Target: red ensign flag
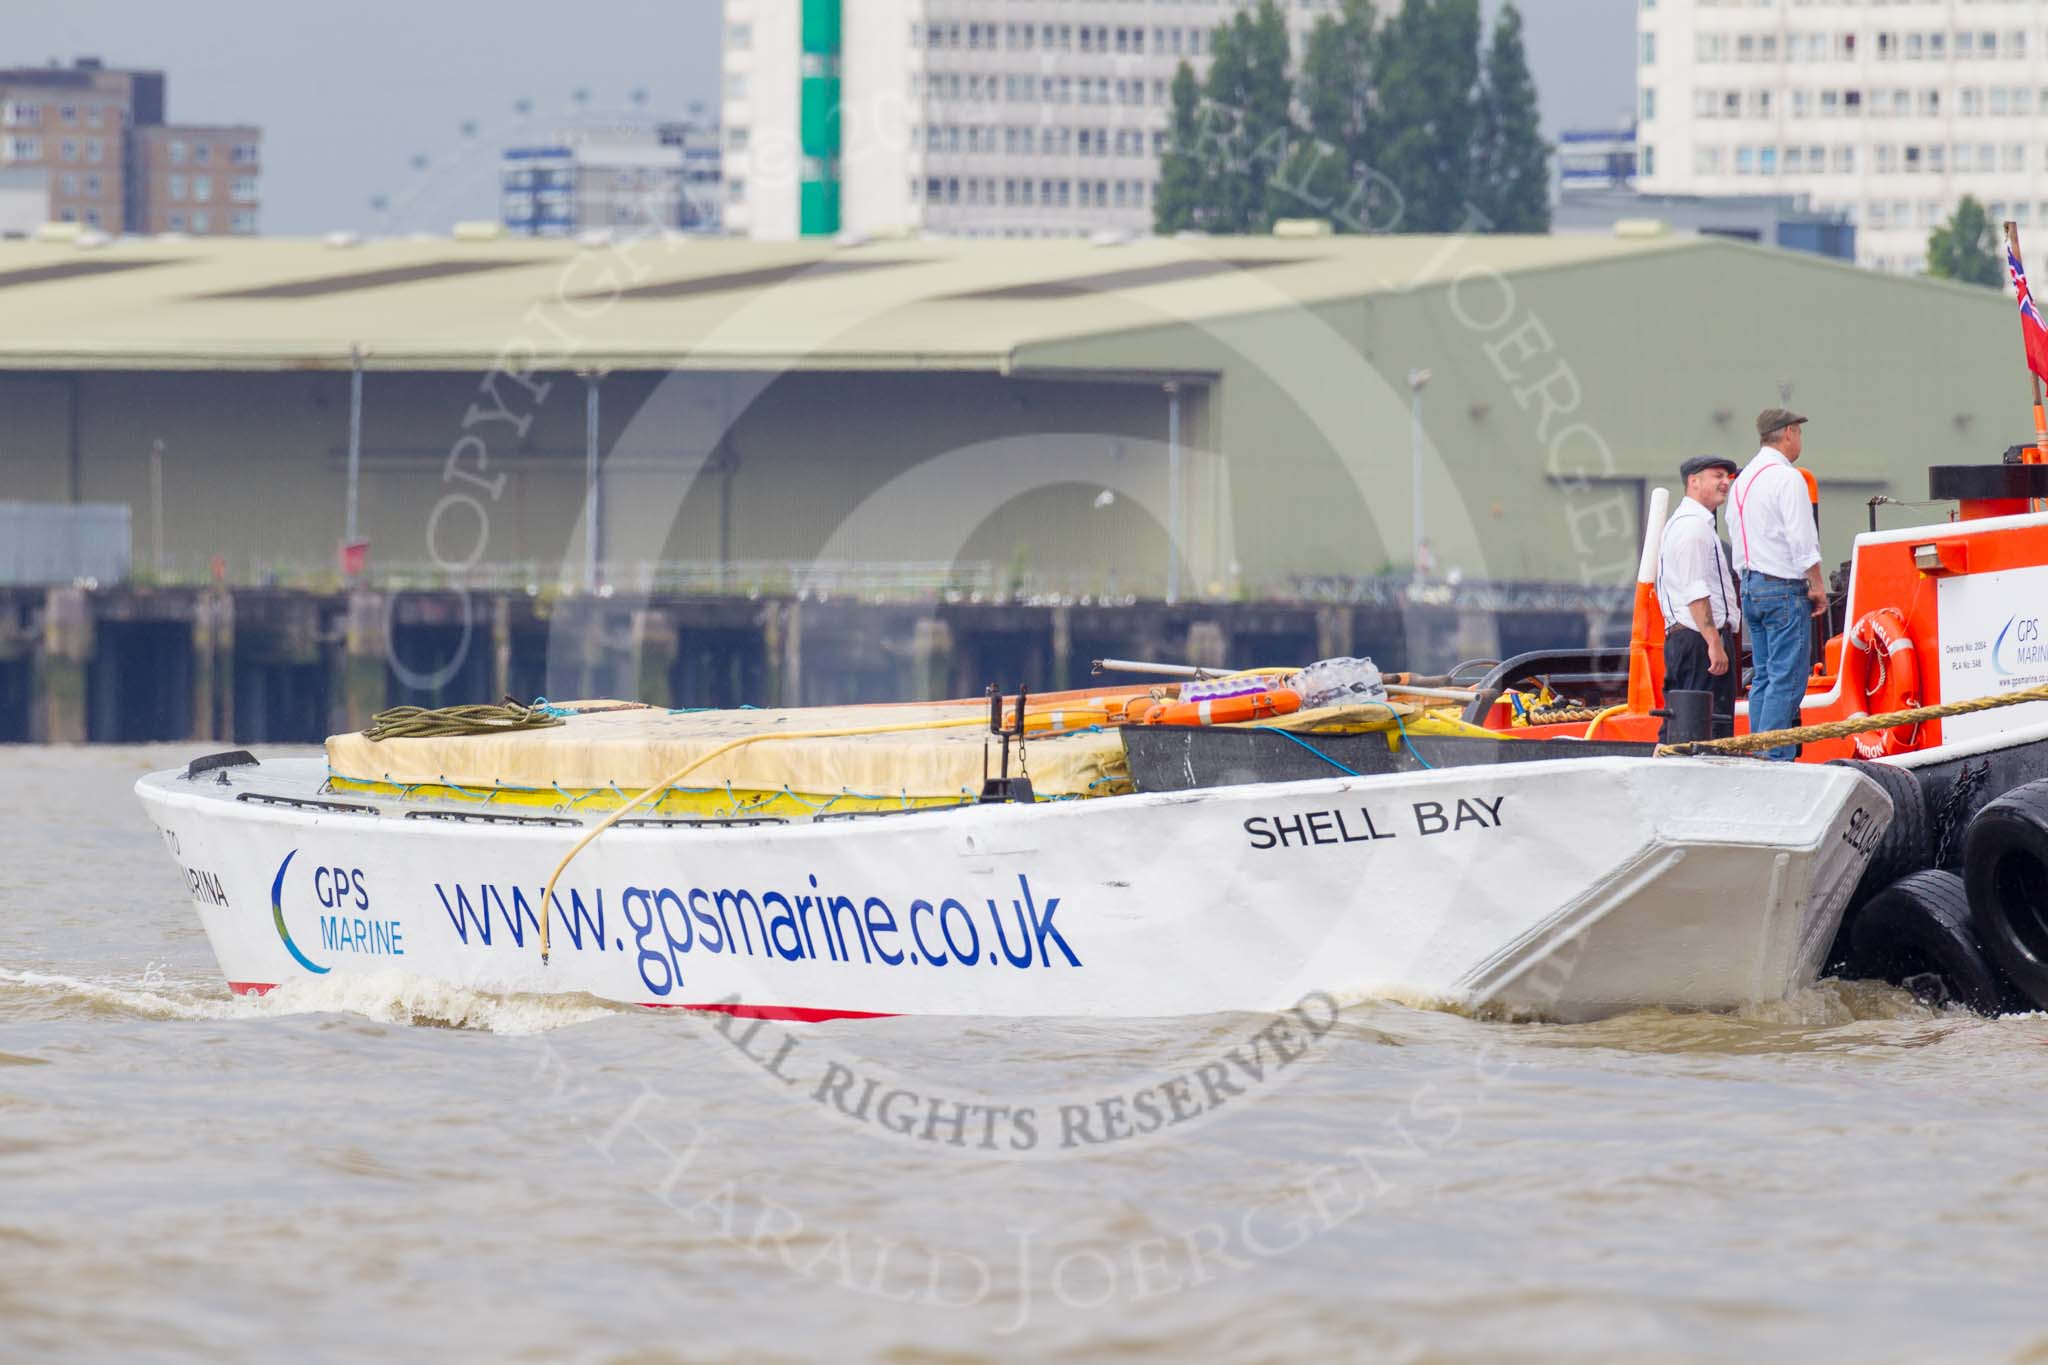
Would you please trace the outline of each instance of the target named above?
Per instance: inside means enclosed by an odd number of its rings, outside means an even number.
[[[2016,293],[2027,359],[2030,369],[2044,380],[2048,380],[2048,329],[2031,295],[2025,271],[2014,244],[2008,239],[2006,252],[2009,270]]]

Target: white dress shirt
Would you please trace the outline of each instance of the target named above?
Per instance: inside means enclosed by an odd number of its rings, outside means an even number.
[[[1806,480],[1784,455],[1772,447],[1762,447],[1733,485],[1728,503],[1731,552],[1737,573],[1751,569],[1771,577],[1798,580],[1822,559]]]
[[[1712,623],[1718,628],[1727,628],[1739,617],[1738,601],[1727,559],[1720,544],[1713,513],[1689,496],[1682,498],[1668,519],[1660,543],[1656,587],[1667,630],[1676,627],[1699,630],[1688,605],[1703,598],[1709,601]]]

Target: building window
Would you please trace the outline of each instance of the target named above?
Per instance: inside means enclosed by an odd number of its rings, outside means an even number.
[[[197,165],[205,165],[210,163],[211,145],[202,143],[193,145],[193,163]]]
[[[175,232],[183,232],[187,226],[187,222],[184,214],[171,214],[168,218],[168,229]]]
[[[237,143],[232,148],[231,159],[238,164],[255,164],[258,159],[258,143]]]
[[[88,208],[84,214],[84,221],[89,225],[97,227],[101,224],[101,215],[99,210],[95,208]]]
[[[750,23],[735,23],[728,26],[726,36],[726,46],[728,50],[744,51],[751,48],[752,31]]]
[[[231,231],[238,235],[254,235],[257,231],[257,214],[245,211],[234,214],[231,223]]]
[[[86,159],[89,163],[98,164],[103,160],[103,145],[101,140],[97,138],[88,138],[85,143]]]
[[[746,180],[741,177],[732,177],[727,179],[726,184],[727,198],[730,203],[739,204],[746,202]]]
[[[187,184],[185,175],[174,174],[167,177],[168,192],[170,197],[175,200],[182,200],[187,198]]]
[[[78,143],[71,139],[65,139],[60,144],[60,159],[65,162],[76,162],[78,158]]]
[[[1655,64],[1656,56],[1655,33],[1643,33],[1641,37],[1640,61],[1643,66],[1650,66]]]
[[[182,165],[186,163],[188,155],[188,148],[185,142],[177,140],[171,140],[168,145],[168,154],[170,165]]]
[[[88,196],[96,196],[100,194],[102,185],[101,177],[95,173],[88,173],[85,177],[85,189]]]
[[[195,212],[191,218],[193,232],[200,234],[208,233],[211,229],[210,214],[203,212]]]
[[[66,173],[60,177],[61,193],[72,198],[79,194],[79,176],[75,173]]]
[[[1641,174],[1646,178],[1653,178],[1656,174],[1656,155],[1654,146],[1644,145],[1640,151]]]
[[[1647,122],[1654,121],[1656,113],[1656,92],[1654,87],[1645,87],[1641,90],[1640,101],[1640,117],[1642,121]]]

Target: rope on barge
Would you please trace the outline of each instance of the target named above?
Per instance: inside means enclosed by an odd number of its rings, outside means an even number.
[[[1657,746],[1656,756],[1739,756],[1781,746],[1841,738],[2038,701],[2048,701],[2048,683],[2003,694],[1872,715],[1854,716],[1835,722],[1763,732],[1721,739]]]

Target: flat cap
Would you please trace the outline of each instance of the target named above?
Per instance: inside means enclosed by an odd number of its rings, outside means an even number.
[[[1787,426],[1802,424],[1808,421],[1807,417],[1782,407],[1765,408],[1759,415],[1756,424],[1759,439],[1767,439],[1776,432]]]
[[[1699,455],[1685,460],[1679,468],[1682,479],[1688,479],[1694,475],[1710,469],[1721,469],[1733,476],[1739,472],[1739,467],[1736,462],[1725,457],[1706,455]]]

